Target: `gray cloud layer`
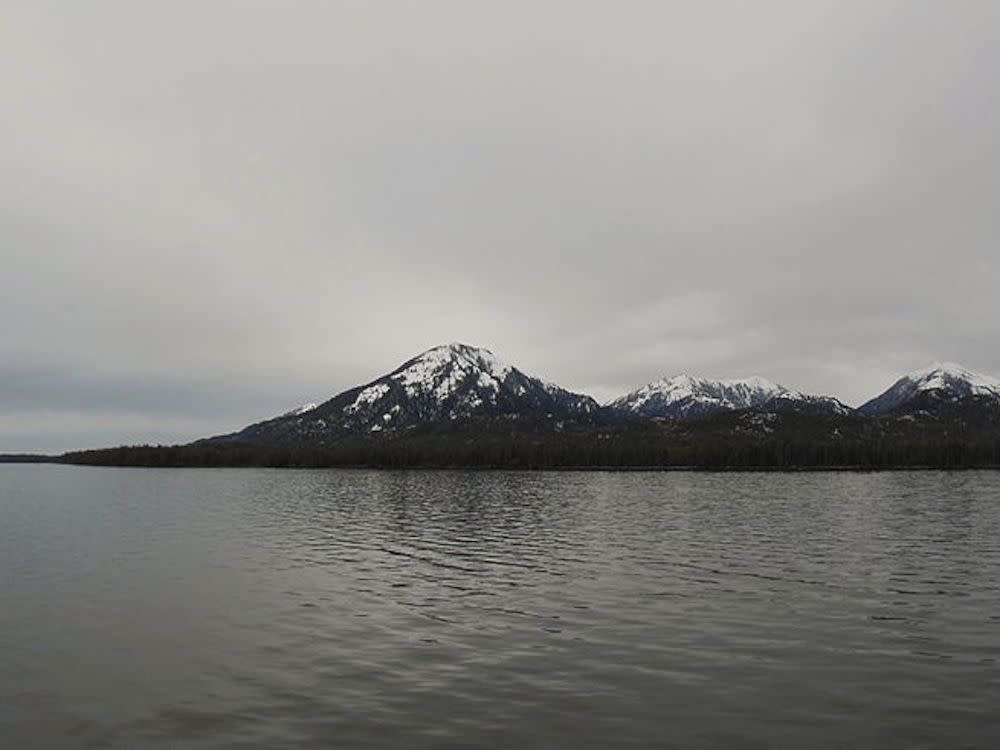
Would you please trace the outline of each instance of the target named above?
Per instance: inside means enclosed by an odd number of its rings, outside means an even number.
[[[526,370],[604,399],[679,370],[713,376],[756,374],[857,404],[905,371],[942,358],[1000,374],[996,195],[1000,194],[1000,4],[989,2],[366,3],[362,2],[1,2],[0,241],[0,450],[50,450],[127,441],[184,440],[229,429],[374,377],[426,347],[455,339],[486,346]]]

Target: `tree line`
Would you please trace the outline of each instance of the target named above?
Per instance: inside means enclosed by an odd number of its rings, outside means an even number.
[[[68,453],[59,458],[63,463],[108,466],[174,467],[256,467],[489,468],[530,469],[607,468],[790,469],[811,468],[856,468],[867,469],[921,467],[954,468],[1000,467],[1000,438],[959,439],[955,438],[802,440],[776,438],[759,440],[705,439],[681,442],[648,436],[602,440],[591,436],[542,439],[497,438],[465,439],[453,436],[384,440],[346,441],[328,445],[267,444],[248,442],[201,442],[188,445],[138,445]]]

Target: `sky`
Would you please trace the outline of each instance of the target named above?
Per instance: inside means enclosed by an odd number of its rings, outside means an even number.
[[[941,359],[1000,375],[1000,209],[1000,3],[874,0],[722,2],[322,2],[274,0],[0,2],[0,451],[51,451],[127,443],[181,442],[228,431],[380,376],[430,346],[455,341],[484,346],[524,371],[606,400],[666,375],[758,376],[858,405],[907,372]]]

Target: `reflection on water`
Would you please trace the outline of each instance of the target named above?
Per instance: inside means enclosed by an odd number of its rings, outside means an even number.
[[[412,472],[92,469],[49,466],[0,466],[0,564],[5,572],[0,630],[0,744],[4,747],[652,747],[875,747],[995,746],[1000,725],[1000,473],[777,474]]]

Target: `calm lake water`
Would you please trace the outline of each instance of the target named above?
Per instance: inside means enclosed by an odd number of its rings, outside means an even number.
[[[51,466],[0,466],[0,744],[2,748],[557,747],[998,747],[1000,739],[1000,473],[775,474],[414,472],[100,469]]]

